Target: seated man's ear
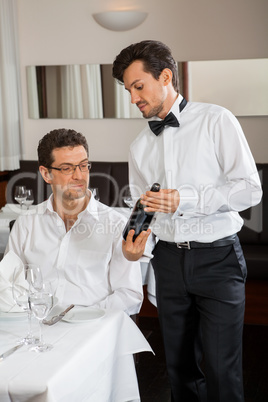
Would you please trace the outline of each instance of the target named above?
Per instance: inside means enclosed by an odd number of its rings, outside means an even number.
[[[52,177],[51,172],[49,172],[48,168],[47,168],[43,166],[39,166],[39,170],[43,178],[46,183],[51,184],[52,182]]]

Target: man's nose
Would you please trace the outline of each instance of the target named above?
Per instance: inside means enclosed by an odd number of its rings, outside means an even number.
[[[139,100],[140,102],[140,97],[136,92],[132,92],[131,95],[131,103],[134,104],[136,104]]]
[[[82,173],[79,166],[76,166],[76,167],[73,173],[73,177],[80,179],[82,177]]]

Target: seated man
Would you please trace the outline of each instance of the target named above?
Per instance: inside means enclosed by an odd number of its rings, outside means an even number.
[[[70,304],[92,306],[109,309],[122,309],[130,315],[139,312],[143,298],[141,273],[139,263],[126,261],[122,253],[122,232],[125,225],[125,219],[122,215],[105,205],[95,200],[88,188],[90,164],[88,160],[88,145],[84,136],[74,130],[56,129],[45,135],[39,142],[38,151],[39,170],[45,182],[51,184],[52,194],[48,200],[37,206],[36,213],[20,216],[16,221],[11,232],[5,253],[12,249],[24,262],[39,264],[44,277],[52,267],[59,271],[59,283],[56,295],[60,304]]]

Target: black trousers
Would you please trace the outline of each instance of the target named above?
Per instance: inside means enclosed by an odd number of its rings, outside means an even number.
[[[167,367],[171,388],[172,402],[244,402],[242,367],[242,341],[245,299],[246,266],[238,236],[234,244],[217,248],[179,249],[174,245],[159,241],[154,249],[152,263],[154,269],[156,281],[156,293],[159,317],[164,343]]]

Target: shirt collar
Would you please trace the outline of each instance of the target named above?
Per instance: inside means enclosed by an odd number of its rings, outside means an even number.
[[[79,215],[83,213],[84,212],[89,214],[95,219],[98,221],[99,221],[99,209],[98,207],[99,201],[96,200],[92,194],[93,193],[89,190],[88,190],[91,194],[91,196],[88,204],[85,210],[80,213]]]
[[[53,192],[48,199],[47,202],[47,207],[46,209],[50,212],[55,212],[53,208]]]
[[[90,199],[86,208],[78,214],[78,219],[84,215],[88,214],[98,221],[99,221],[99,216],[98,201],[95,199],[90,190],[87,191],[89,191],[91,195]],[[44,212],[47,211],[50,213],[56,213],[53,208],[53,193],[52,193],[46,203],[46,208],[45,206]]]
[[[172,112],[176,117],[178,120],[179,122],[180,120],[180,111],[179,106],[183,99],[183,97],[180,93],[179,95],[173,104],[171,108],[168,113]]]
[[[171,108],[167,114],[167,115],[171,112],[175,115],[179,122],[180,120],[180,111],[179,106],[183,99],[183,97],[180,93],[179,95],[176,99]],[[147,121],[151,121],[155,120],[159,121],[162,120],[162,119],[156,116],[155,116],[150,119]]]

